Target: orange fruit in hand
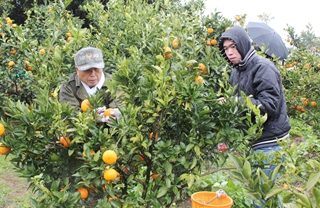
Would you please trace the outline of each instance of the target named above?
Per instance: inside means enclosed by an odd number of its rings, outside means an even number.
[[[69,138],[67,137],[60,137],[59,141],[61,145],[62,144],[64,147],[68,147],[69,146],[71,142]]]
[[[81,109],[84,113],[85,112],[89,109],[92,109],[92,107],[88,99],[86,99],[82,101],[81,104]]]
[[[118,176],[118,172],[112,168],[105,170],[104,173],[104,179],[108,181],[113,181]]]
[[[210,35],[211,34],[214,32],[214,29],[212,28],[208,28],[207,31]]]
[[[81,187],[77,189],[77,192],[81,193],[80,194],[80,198],[82,199],[86,199],[88,196],[88,190],[85,188]]]
[[[2,155],[6,155],[7,153],[11,151],[11,148],[4,146],[2,145],[4,144],[0,143],[0,154]]]
[[[115,117],[114,113],[114,109],[113,108],[110,108],[106,109],[104,113],[104,117],[110,116],[111,117]]]
[[[5,128],[3,124],[0,124],[0,136],[2,136],[4,134],[5,130]]]
[[[102,159],[105,163],[110,165],[115,163],[117,160],[117,155],[115,151],[111,150],[108,150],[104,152],[102,156]]]

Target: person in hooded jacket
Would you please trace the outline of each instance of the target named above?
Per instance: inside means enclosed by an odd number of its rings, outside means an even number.
[[[256,152],[264,152],[268,154],[274,151],[279,151],[280,147],[278,143],[288,138],[291,127],[287,113],[286,106],[286,102],[283,90],[282,82],[282,78],[279,71],[274,63],[268,59],[256,53],[249,36],[243,28],[239,26],[234,26],[223,33],[218,43],[220,53],[227,61],[233,69],[230,76],[230,82],[232,86],[237,86],[235,94],[239,97],[238,101],[242,100],[239,92],[243,91],[251,100],[255,106],[260,106],[260,111],[262,115],[267,114],[267,119],[263,126],[263,131],[260,138],[253,142],[252,149]],[[275,166],[274,166],[268,170],[264,170],[268,175]]]
[[[267,114],[267,121],[264,123],[262,136],[251,145],[254,150],[278,146],[277,140],[280,141],[288,137],[291,127],[287,113],[286,106],[286,101],[284,95],[282,83],[282,78],[279,71],[276,67],[273,62],[257,54],[253,48],[251,40],[245,30],[239,26],[234,26],[223,33],[219,41],[219,50],[221,54],[233,68],[230,78],[230,82],[232,86],[237,86],[236,93],[240,98],[240,92],[243,91],[248,97],[249,95],[253,104],[257,106],[260,105],[260,111],[262,115]]]

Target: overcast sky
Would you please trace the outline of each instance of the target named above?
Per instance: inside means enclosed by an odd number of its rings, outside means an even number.
[[[225,17],[233,20],[234,16],[239,15],[247,14],[246,23],[250,21],[259,21],[258,15],[260,15],[264,13],[274,18],[274,19],[269,22],[268,25],[277,31],[284,39],[287,37],[287,33],[282,29],[287,27],[286,24],[290,26],[294,27],[296,33],[300,35],[301,31],[306,30],[306,25],[310,22],[316,35],[316,36],[320,36],[320,18],[319,16],[320,12],[319,8],[316,4],[317,0],[305,0],[301,1],[285,0],[270,0],[266,1],[256,0],[204,0],[206,3],[206,10],[210,13],[215,11],[215,8],[219,12]]]

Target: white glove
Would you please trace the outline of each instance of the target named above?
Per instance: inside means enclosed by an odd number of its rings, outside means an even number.
[[[119,119],[121,115],[121,113],[118,108],[111,109],[113,110],[109,113],[113,116],[104,116],[104,112],[106,111],[106,107],[104,106],[105,107],[100,107],[95,109],[95,113],[96,111],[98,115],[97,122],[105,122],[110,123],[112,122],[111,118],[114,119]]]
[[[113,111],[110,112],[116,119],[120,119],[121,113],[118,108],[114,108]]]
[[[96,121],[99,122],[106,122],[104,121],[103,120],[104,116],[104,112],[106,109],[106,108],[104,105],[103,107],[99,107],[94,109],[94,110],[97,114],[97,118]]]
[[[226,102],[226,99],[223,97],[221,97],[216,100],[220,103],[218,104],[222,104]]]

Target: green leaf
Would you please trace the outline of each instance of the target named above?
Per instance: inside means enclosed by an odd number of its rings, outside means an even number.
[[[250,178],[251,178],[252,172],[250,163],[246,160],[243,167],[242,174],[247,180]]]
[[[244,178],[243,178],[242,174],[238,173],[240,172],[233,171],[228,172],[230,173],[232,177],[241,182],[244,182]]]
[[[306,190],[309,191],[315,186],[318,181],[320,181],[320,172],[316,173],[318,174],[311,174],[308,181],[307,182],[306,186]]]
[[[166,176],[173,174],[172,173],[172,166],[169,161],[165,161],[167,162],[164,164],[164,167],[166,172]]]
[[[195,146],[194,149],[195,152],[197,156],[200,156],[201,151],[200,150],[199,146]]]
[[[190,151],[194,146],[194,144],[188,144],[186,148],[186,152]]]
[[[276,195],[282,192],[283,190],[283,188],[275,187],[268,192],[270,193],[267,193],[265,198],[266,200],[274,196],[275,195]]]
[[[287,203],[291,202],[291,199],[294,194],[292,193],[290,193],[286,195],[283,197],[283,203]]]
[[[243,165],[240,159],[237,157],[231,154],[227,154],[229,155],[229,157],[235,165],[237,167],[238,171],[241,171],[243,169]]]
[[[301,204],[306,207],[310,207],[311,208],[312,206],[310,201],[308,197],[303,194],[295,192],[294,195],[301,200]]]
[[[320,207],[320,189],[316,188],[313,188],[312,191],[313,196],[314,196],[316,203],[317,206],[315,207]]]
[[[159,198],[163,196],[167,193],[168,189],[166,186],[162,186],[162,188],[161,186],[158,192],[157,197],[158,198]]]

